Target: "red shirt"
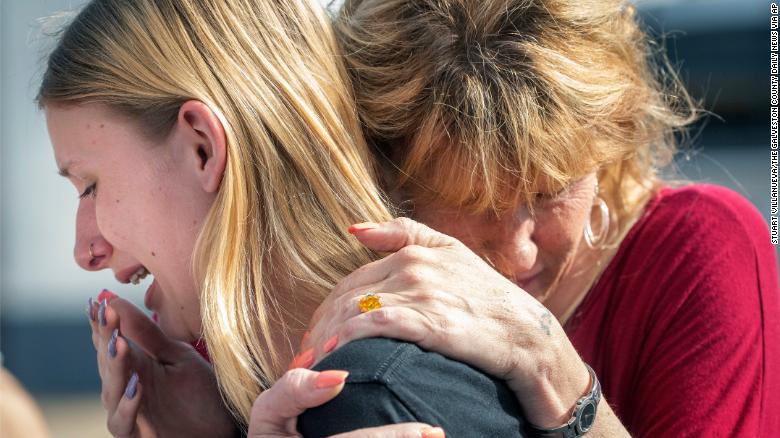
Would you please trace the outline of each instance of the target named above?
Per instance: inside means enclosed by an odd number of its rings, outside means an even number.
[[[714,185],[694,185],[675,189],[665,188],[649,203],[643,216],[632,228],[602,276],[564,328],[584,360],[593,367],[600,380],[606,400],[633,436],[673,437],[690,436],[700,437],[731,436],[761,437],[780,436],[780,294],[777,258],[766,223],[751,204],[735,192]]]

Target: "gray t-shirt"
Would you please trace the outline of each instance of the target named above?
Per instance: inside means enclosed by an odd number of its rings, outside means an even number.
[[[383,338],[372,338],[352,342],[333,352],[314,367],[316,371],[333,370],[346,370],[350,372],[344,389],[335,399],[319,407],[308,410],[298,418],[298,430],[306,438],[324,437],[361,428],[406,422],[420,422],[442,427],[448,438],[503,437],[521,437],[524,424],[520,407],[513,393],[504,382],[487,375],[467,365],[421,349],[414,344]]]

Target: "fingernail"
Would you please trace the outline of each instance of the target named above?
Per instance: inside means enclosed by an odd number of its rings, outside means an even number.
[[[325,343],[323,348],[324,352],[329,353],[334,350],[338,343],[338,337],[339,336],[335,335],[332,337]]]
[[[108,352],[111,358],[112,358],[116,357],[117,353],[116,345],[118,334],[118,330],[119,329],[115,328],[112,333],[111,337],[108,344]]]
[[[379,228],[379,224],[372,222],[365,222],[351,225],[347,230],[350,234],[354,234],[357,232]]]
[[[313,365],[314,361],[314,352],[313,347],[303,352],[300,356],[298,367],[303,368],[309,368]]]
[[[422,438],[445,438],[445,434],[443,429],[438,427],[434,427],[436,428],[431,428],[423,429],[421,432]]]
[[[118,296],[107,289],[103,289],[99,295],[98,296],[98,301],[104,301],[102,300],[110,301]]]
[[[107,301],[104,299],[100,301],[100,304],[98,312],[98,317],[101,326],[105,326],[107,325],[107,321],[105,316],[106,308]]]
[[[88,303],[86,310],[87,315],[91,321],[95,322],[95,317],[93,312],[94,302],[91,296],[90,298],[89,296]]]
[[[127,385],[125,391],[125,395],[128,399],[132,400],[136,394],[137,387],[138,381],[138,374],[135,372],[133,372]]]
[[[317,376],[315,384],[315,388],[318,389],[331,388],[339,385],[345,382],[345,380],[350,373],[346,371],[336,370],[330,370],[322,372]]]

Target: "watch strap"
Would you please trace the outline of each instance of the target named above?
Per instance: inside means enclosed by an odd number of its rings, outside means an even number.
[[[591,378],[591,387],[589,393],[577,401],[573,410],[571,418],[564,424],[558,427],[552,428],[542,428],[526,422],[525,428],[527,433],[532,437],[576,438],[584,435],[592,428],[597,411],[597,407],[601,397],[601,389],[600,384],[592,368],[587,364],[585,364]],[[582,425],[583,415],[592,415],[593,418],[588,425]]]

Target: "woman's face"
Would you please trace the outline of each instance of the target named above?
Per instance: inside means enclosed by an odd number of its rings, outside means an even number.
[[[444,233],[455,237],[492,264],[498,271],[535,297],[543,301],[556,292],[560,285],[569,285],[575,277],[572,267],[583,237],[583,230],[595,197],[596,175],[592,173],[575,181],[558,194],[550,194],[544,187],[538,190],[546,196],[540,196],[535,208],[535,217],[531,217],[527,208],[521,205],[514,211],[497,217],[491,212],[477,215],[461,213],[454,209],[431,206],[416,206],[414,215],[416,219]]]
[[[184,341],[192,341],[200,336],[200,324],[198,292],[191,269],[192,254],[198,232],[214,200],[214,194],[203,189],[202,170],[202,156],[191,150],[197,140],[178,125],[160,145],[145,139],[137,125],[100,105],[88,104],[77,106],[50,106],[46,108],[47,123],[59,171],[72,183],[80,195],[76,219],[76,239],[74,254],[77,263],[86,270],[111,269],[120,283],[129,283],[135,273],[148,271],[155,277],[145,296],[145,306],[158,314],[160,327],[171,337]]]

